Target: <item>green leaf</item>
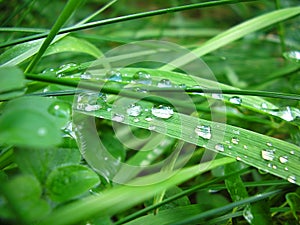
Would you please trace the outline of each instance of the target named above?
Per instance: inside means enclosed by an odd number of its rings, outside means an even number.
[[[34,110],[24,109],[25,110],[11,111],[4,114],[0,117],[0,142],[5,144],[21,146],[34,147],[47,147],[57,145],[61,142],[61,135],[53,124],[52,120],[46,116]]]
[[[98,175],[90,169],[84,166],[78,165],[71,165],[59,167],[53,170],[49,175],[47,179],[46,184],[47,190],[49,195],[52,200],[57,202],[61,202],[73,199],[83,194],[91,188],[100,183]]]
[[[53,44],[49,46],[49,47],[45,53],[44,56],[55,54],[63,52],[74,52],[85,53],[95,57],[96,58],[100,57],[102,54],[99,49],[97,49],[94,45],[87,41],[83,39],[75,38],[77,37],[66,36]]]
[[[9,101],[5,106],[2,114],[0,117],[0,142],[14,145],[32,147],[41,147],[43,148],[57,145],[61,142],[62,138],[60,129],[65,126],[70,116],[70,107],[63,102],[53,99],[40,97],[26,96]]]
[[[39,148],[37,149],[24,148],[20,149],[15,149],[14,153],[15,161],[18,165],[21,171],[26,174],[34,175],[42,184],[45,183],[47,177],[51,171],[58,167],[65,165],[75,164],[79,164],[81,159],[80,153],[78,149],[66,148]]]
[[[18,68],[14,67],[3,67],[1,68],[0,69],[0,84],[1,82],[0,91],[0,100],[6,100],[10,98],[17,97],[25,93],[25,81],[23,72]]]
[[[42,193],[42,189],[39,182],[32,176],[23,175],[14,178],[3,184],[2,184],[0,189],[8,203],[7,207],[9,207],[13,212],[17,214],[17,218],[11,218],[13,219],[17,219],[27,223],[31,222],[36,221],[44,216],[49,213],[50,207],[45,200],[39,199]]]

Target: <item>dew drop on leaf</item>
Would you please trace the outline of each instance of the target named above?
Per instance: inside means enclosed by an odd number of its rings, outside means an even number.
[[[112,120],[116,122],[123,122],[125,120],[125,116],[121,114],[116,113],[112,116]]]
[[[237,96],[234,96],[230,98],[229,101],[231,103],[237,105],[241,105],[242,101],[242,99],[241,98]]]
[[[238,144],[239,143],[239,139],[237,137],[233,137],[231,140],[232,143],[234,144]]]
[[[136,72],[133,76],[133,81],[136,83],[147,85],[151,85],[152,83],[152,79],[150,74],[145,71],[140,71]]]
[[[74,69],[78,66],[76,63],[69,63],[61,65],[57,71],[56,70],[56,75],[59,77],[66,75],[64,74],[67,70]]]
[[[69,118],[71,111],[71,107],[68,103],[64,102],[58,102],[58,101],[53,103],[49,106],[48,111],[49,113],[57,117],[64,118]]]
[[[300,62],[300,51],[291,51],[283,53],[283,55],[286,59],[297,62]]]
[[[152,125],[151,124],[148,128],[148,130],[152,131],[156,129],[156,126]]]
[[[172,84],[170,80],[168,79],[163,79],[159,81],[157,85],[157,87],[161,88],[165,88],[172,87]]]
[[[273,160],[275,157],[275,150],[265,149],[261,151],[261,155],[263,159],[269,161],[273,161]]]
[[[196,130],[194,130],[197,135],[205,139],[211,139],[211,127],[206,125],[199,125],[194,129]]]
[[[215,148],[217,151],[224,152],[224,148],[223,144],[219,143],[215,145]]]
[[[291,175],[287,177],[287,180],[291,183],[296,183],[296,177],[297,176]]]
[[[37,132],[39,136],[45,136],[47,133],[47,129],[43,127],[42,127],[38,129]]]
[[[270,147],[274,146],[271,144],[273,143],[268,142],[265,144]]]
[[[288,156],[281,156],[280,158],[279,156],[279,161],[283,164],[287,163],[288,161]]]
[[[107,72],[106,75],[106,79],[110,81],[121,82],[122,82],[123,79],[122,76],[121,72],[116,70],[111,70]]]
[[[90,72],[85,72],[81,74],[80,77],[81,79],[85,79],[88,80],[92,78],[92,76]]]
[[[135,104],[130,104],[126,111],[129,116],[131,116],[136,117],[140,115],[142,111],[142,107],[140,105],[133,103]]]
[[[169,107],[171,106],[160,105],[158,106],[156,106],[152,107],[151,111],[152,115],[154,115],[156,117],[160,118],[167,119],[171,117],[172,117],[173,113],[174,113],[173,108]]]

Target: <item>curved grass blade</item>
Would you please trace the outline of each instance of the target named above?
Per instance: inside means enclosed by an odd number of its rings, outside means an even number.
[[[287,8],[274,11],[254,18],[240,24],[227,30],[204,43],[202,46],[193,50],[192,53],[200,57],[209,53],[232,42],[241,38],[253,32],[260,30],[277,23],[291,18],[300,15],[300,7],[290,7],[292,8]],[[160,69],[165,70],[171,70],[175,69],[171,65],[175,65],[179,67],[186,64],[190,62],[190,58],[186,56],[183,56],[179,58],[160,68]]]

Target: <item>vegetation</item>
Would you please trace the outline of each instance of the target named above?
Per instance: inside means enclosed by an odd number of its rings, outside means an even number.
[[[256,1],[252,0],[178,1],[134,1],[70,0],[66,1],[15,0],[8,2],[1,1],[0,112],[0,224],[40,224],[44,225],[91,224],[126,224],[130,225],[149,224],[298,224],[300,217],[300,162],[300,77],[300,41],[299,21],[300,8],[297,0]]]

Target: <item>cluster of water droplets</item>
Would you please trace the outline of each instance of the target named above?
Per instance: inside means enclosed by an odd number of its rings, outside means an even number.
[[[77,98],[76,107],[77,110],[88,111],[86,112],[96,111],[106,106],[106,98],[107,100],[106,94],[101,93],[89,92],[85,92],[78,94]]]

